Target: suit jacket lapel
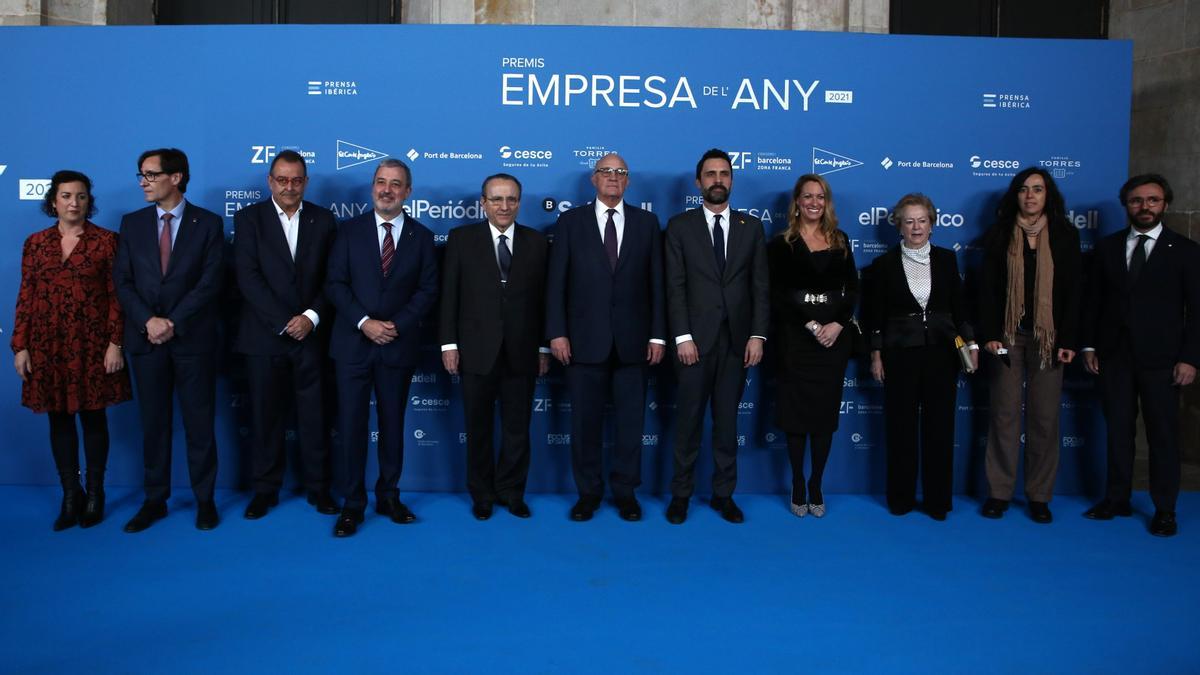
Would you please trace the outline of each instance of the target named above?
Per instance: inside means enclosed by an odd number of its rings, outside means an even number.
[[[893,282],[898,284],[902,288],[909,305],[909,310],[920,311],[920,304],[913,293],[907,277],[903,262],[903,251],[897,248],[894,263],[891,264],[891,269],[890,273],[893,277]],[[930,264],[931,283],[935,272],[932,258]],[[930,304],[932,304],[932,292],[931,290]]]
[[[625,203],[623,207],[624,213],[624,222],[623,231],[618,252],[618,259],[614,274],[618,274],[631,254],[632,248],[640,245],[640,231],[635,225],[628,203]],[[607,254],[605,253],[604,259],[607,264]],[[598,227],[592,229],[598,233]],[[601,240],[601,247],[603,250],[603,243]]]
[[[261,216],[262,225],[266,231],[262,233],[265,246],[274,253],[281,256],[290,271],[294,272],[295,264],[279,217],[273,201],[266,201]],[[305,215],[303,210],[300,210],[300,223],[298,224],[296,258],[299,259],[301,252],[301,243],[305,240],[303,235]]]
[[[188,251],[192,241],[196,235],[195,231],[197,219],[194,214],[194,209],[188,201],[183,211],[173,245],[171,255],[168,262],[167,273],[163,275],[164,279],[172,274],[178,266],[182,256]]]
[[[734,261],[740,259],[740,252],[747,238],[747,225],[743,214],[730,208],[727,227],[728,231],[726,250],[725,278],[733,272]],[[714,253],[714,264],[715,262],[715,251]]]
[[[701,207],[695,210],[696,217],[694,218],[696,235],[695,235],[702,244],[703,250],[707,251],[707,255],[703,256],[707,261],[706,266],[709,266],[714,278],[722,281],[722,276],[716,262],[713,237],[708,228],[707,221],[703,208]],[[726,267],[728,270],[729,264],[729,256],[727,248],[726,253]]]

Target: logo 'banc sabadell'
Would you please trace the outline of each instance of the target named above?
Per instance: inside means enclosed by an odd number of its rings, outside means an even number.
[[[383,159],[389,156],[389,153],[341,140],[336,140],[336,170],[342,170],[362,164]]]

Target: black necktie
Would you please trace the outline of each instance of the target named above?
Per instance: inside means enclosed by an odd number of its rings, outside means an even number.
[[[724,275],[726,261],[724,233],[721,224],[722,215],[714,215],[713,234],[713,244],[716,262],[720,274]]]
[[[507,239],[506,235],[502,234],[498,237],[497,254],[500,270],[501,282],[507,282],[511,266],[512,257],[511,252],[507,244]]]
[[[1129,277],[1130,287],[1135,286],[1141,271],[1146,261],[1145,243],[1151,238],[1147,235],[1143,234],[1139,234],[1131,258],[1129,268]]]
[[[604,245],[611,268],[614,272],[616,267],[618,258],[618,246],[616,229],[614,219],[615,209],[611,208],[606,211],[608,215],[604,233]]]

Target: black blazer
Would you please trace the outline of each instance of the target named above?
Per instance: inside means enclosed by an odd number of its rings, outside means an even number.
[[[332,358],[352,363],[363,362],[377,349],[384,364],[393,367],[414,367],[418,361],[421,322],[436,303],[438,290],[437,265],[432,232],[413,218],[406,215],[397,242],[390,274],[385,278],[381,270],[380,248],[374,211],[368,212],[340,224],[328,262],[325,291],[336,312],[331,336],[330,353]],[[380,346],[373,343],[358,329],[357,324],[365,316],[376,320],[393,321],[399,336],[387,345]]]
[[[166,345],[178,353],[191,354],[215,352],[218,347],[218,315],[217,304],[224,278],[224,245],[223,220],[213,212],[186,202],[166,273],[162,274],[158,242],[158,218],[155,205],[123,215],[113,274],[117,294],[125,313],[124,349],[131,354],[147,354],[156,347],[146,337],[145,324],[152,317],[162,317],[173,321],[175,335]]]
[[[931,292],[924,311],[911,292],[903,266],[902,253],[898,244],[876,259],[868,272],[864,317],[872,349],[876,350],[927,345],[953,344],[954,338],[960,336],[967,341],[974,339],[972,327],[967,320],[965,301],[955,253],[949,249],[933,246],[930,255]]]
[[[680,335],[691,334],[701,356],[707,353],[715,346],[723,318],[727,315],[734,351],[740,351],[752,335],[767,337],[770,306],[769,276],[763,226],[760,220],[743,212],[731,210],[724,275],[718,273],[712,240],[701,207],[671,217],[666,230],[666,289],[670,345]]]
[[[234,342],[235,351],[246,354],[275,355],[282,354],[295,347],[297,342],[282,332],[291,318],[309,309],[317,312],[319,320],[316,333],[309,336],[310,340],[328,335],[333,319],[332,306],[323,293],[328,256],[336,231],[336,221],[331,211],[306,201],[302,203],[294,261],[273,201],[269,199],[240,209],[234,216],[235,232],[233,249],[238,288],[243,296],[237,337]]]
[[[508,233],[513,237],[512,260],[507,283],[502,283],[489,225],[486,220],[452,229],[449,233],[443,266],[439,332],[441,344],[457,344],[460,354],[460,367],[465,372],[482,375],[492,371],[503,344],[508,363],[514,372],[536,375],[544,315],[546,269],[548,244],[544,234],[516,223]]]
[[[623,206],[625,222],[616,271],[609,264],[595,214],[595,206],[592,202],[565,212],[559,217],[550,254],[547,284],[546,339],[568,337],[571,342],[572,360],[584,363],[601,363],[608,359],[614,347],[622,363],[640,363],[644,361],[649,339],[667,340],[663,288],[662,234],[657,216],[627,203]]]
[[[1079,310],[1082,292],[1082,260],[1078,231],[1064,220],[1047,224],[1054,263],[1054,284],[1052,313],[1057,336],[1055,347],[1074,350],[1078,349]],[[1003,341],[1004,318],[1007,288],[1007,251],[1011,235],[1012,225],[995,224],[985,236],[983,267],[981,271],[977,331],[977,340],[982,343],[993,341]]]
[[[1168,369],[1181,362],[1200,367],[1200,245],[1164,227],[1134,286],[1130,288],[1125,257],[1128,228],[1103,238],[1096,246],[1087,291],[1084,313],[1082,346],[1095,348],[1103,366],[1104,359],[1114,353],[1121,354],[1119,347],[1124,335],[1128,337],[1136,367],[1147,369]]]

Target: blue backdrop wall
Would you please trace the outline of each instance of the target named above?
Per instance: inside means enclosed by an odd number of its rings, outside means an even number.
[[[413,168],[414,190],[407,210],[439,234],[482,215],[477,199],[481,178],[498,170],[516,174],[525,185],[520,222],[551,232],[558,212],[590,200],[589,168],[606,152],[620,152],[633,170],[628,199],[666,218],[698,205],[693,166],[704,149],[721,146],[734,156],[733,206],[762,217],[770,235],[785,227],[788,195],[795,178],[811,170],[828,176],[840,219],[861,268],[897,240],[886,208],[907,191],[927,192],[941,209],[933,242],[956,249],[969,280],[979,261],[978,240],[1011,176],[1022,166],[1041,164],[1056,175],[1086,251],[1100,234],[1124,224],[1115,194],[1127,171],[1132,49],[1129,42],[982,39],[724,30],[551,27],[356,26],[233,26],[221,27],[0,28],[0,78],[7,97],[0,114],[0,330],[10,332],[23,239],[52,222],[37,209],[50,174],[61,167],[82,170],[94,178],[100,225],[115,229],[122,213],[144,206],[133,176],[141,149],[180,146],[191,158],[189,200],[224,215],[230,239],[236,209],[269,196],[265,178],[270,158],[285,147],[300,151],[309,163],[309,198],[348,218],[370,208],[369,184],[375,163],[384,156],[404,159]],[[434,336],[429,331],[425,363],[413,381],[402,489],[459,490],[464,484],[464,439],[457,385],[441,368]],[[833,492],[883,492],[883,396],[863,364],[851,363],[826,490]],[[785,491],[789,482],[782,434],[773,429],[770,359],[749,372],[739,429],[741,491]],[[1059,493],[1091,492],[1103,474],[1103,437],[1090,380],[1073,366],[1065,379]],[[0,483],[55,484],[45,419],[20,407],[19,380],[11,370],[0,385]],[[536,389],[531,491],[573,491],[569,468],[569,400],[557,368]],[[248,416],[238,358],[225,355],[217,390],[221,486],[245,484]],[[967,491],[981,482],[987,395],[978,378],[964,378],[959,395],[955,488]],[[661,366],[653,375],[645,436],[646,489],[661,491],[669,481],[673,425],[671,373]],[[137,408],[130,402],[112,410],[111,484],[140,484],[141,462]],[[175,481],[188,485],[183,461],[176,459]]]

